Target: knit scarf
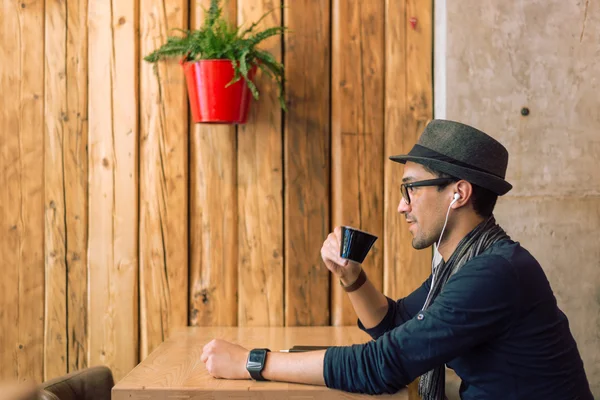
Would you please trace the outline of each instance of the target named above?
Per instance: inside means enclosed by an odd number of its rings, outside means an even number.
[[[477,256],[498,241],[510,238],[501,227],[497,225],[494,217],[490,216],[489,218],[481,223],[462,239],[453,253],[447,262],[442,261],[433,268],[433,279],[432,284],[424,305],[423,310],[428,308],[439,294],[450,277],[461,269],[463,265],[473,258]],[[442,400],[446,399],[445,392],[445,365],[443,364],[429,371],[420,377],[419,386],[419,394],[423,400]]]

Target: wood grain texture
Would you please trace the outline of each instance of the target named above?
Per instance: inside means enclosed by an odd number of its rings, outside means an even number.
[[[109,364],[118,381],[174,331],[187,324],[261,326],[355,324],[355,315],[336,281],[332,284],[318,252],[325,238],[335,225],[353,225],[377,234],[380,238],[364,264],[370,279],[390,297],[407,295],[429,275],[430,252],[415,252],[402,217],[396,213],[403,167],[386,158],[409,150],[431,116],[431,2],[408,1],[304,0],[224,1],[226,18],[248,25],[270,9],[276,10],[263,21],[262,28],[284,23],[292,30],[285,38],[275,37],[262,44],[286,64],[288,113],[280,112],[275,83],[259,75],[260,101],[253,101],[249,122],[244,126],[189,125],[184,75],[176,60],[150,65],[141,58],[161,45],[174,28],[198,27],[209,0],[136,0],[92,2],[34,0],[1,3],[0,89],[11,95],[0,98],[0,188],[0,257],[5,263],[5,278],[0,283],[0,378],[40,381],[93,364]],[[419,19],[414,31],[408,22],[410,16]]]
[[[66,110],[67,119],[63,122],[65,155],[64,159],[65,183],[67,189],[66,218],[67,248],[67,372],[76,371],[89,366],[88,305],[88,267],[87,263],[88,239],[88,165],[87,161],[88,133],[88,69],[87,60],[88,56],[87,29],[87,3],[71,0],[67,4],[67,34],[66,47],[66,71],[67,83],[65,88]]]
[[[330,325],[329,301],[329,272],[321,260],[320,249],[330,230],[329,222],[330,190],[330,56],[331,44],[330,25],[331,21],[329,1],[309,0],[286,0],[284,22],[291,31],[285,38],[286,92],[288,111],[285,115],[284,147],[285,173],[285,318],[287,326],[304,325]]]
[[[28,2],[24,9],[19,3],[4,1],[0,7],[1,20],[0,29],[0,88],[4,94],[0,98],[0,257],[3,266],[0,288],[0,380],[15,380],[40,382],[43,378],[44,312],[44,147],[44,1]]]
[[[432,1],[419,2],[415,1],[386,0],[385,22],[386,30],[386,45],[385,136],[385,152],[387,157],[397,154],[406,154],[417,141],[423,129],[432,117],[432,43],[433,39],[432,22]],[[400,188],[402,181],[403,165],[386,160],[385,167],[385,214],[384,294],[394,299],[404,297],[419,287],[431,272],[431,253],[430,249],[418,251],[412,248],[412,238],[404,217],[397,212],[397,206],[401,199]],[[408,386],[409,400],[418,400],[418,378]],[[414,30],[409,22],[409,18],[417,18]]]
[[[406,154],[417,141],[423,129],[432,117],[432,1],[423,2],[392,0],[387,0],[386,7],[387,46],[386,51],[386,79],[397,83],[386,87],[386,155]],[[397,213],[397,206],[401,198],[400,187],[402,181],[403,165],[387,160],[385,172],[385,225],[386,251],[384,259],[384,293],[393,298],[404,297],[420,286],[431,272],[431,250],[416,251],[412,247],[412,238],[404,217]],[[416,30],[412,28],[408,21],[412,17],[417,18]]]
[[[104,364],[110,367],[116,380],[120,379],[138,363],[138,297],[137,226],[138,222],[137,179],[137,76],[136,27],[137,3],[133,0],[113,2],[90,2],[88,22],[89,28],[89,199],[90,206],[89,225],[89,305],[90,365]]]
[[[240,326],[280,326],[284,324],[283,224],[282,137],[281,125],[282,114],[277,97],[277,86],[263,74],[258,74],[257,83],[260,93],[260,101],[253,101],[247,124],[238,126],[238,196],[239,234],[239,294],[238,321]],[[272,0],[258,0],[253,2],[243,1],[238,2],[238,23],[248,26],[259,19],[265,11],[275,10],[264,19],[259,28],[281,25],[281,12],[280,3]],[[277,36],[261,43],[260,47],[271,51],[277,60],[281,62],[281,38]]]
[[[333,0],[332,51],[332,226],[347,225],[367,231],[379,237],[362,265],[375,288],[381,289],[383,276],[383,224],[384,96],[384,23],[384,4],[382,0],[366,2],[354,0]],[[332,325],[356,324],[356,315],[347,296],[338,284],[332,284]]]
[[[191,325],[201,325],[231,326],[237,324],[238,253],[237,178],[236,128],[232,125],[193,124],[190,129],[190,310],[189,320]],[[203,24],[204,12],[203,8],[209,8],[210,0],[193,1],[192,28],[197,29]],[[225,5],[224,13],[230,22],[235,23],[237,3],[229,0]]]
[[[140,79],[141,86],[140,103],[140,259],[141,340],[140,355],[143,359],[169,335],[173,328],[187,325],[188,295],[188,110],[183,71],[176,60],[158,62],[155,66],[141,60]],[[172,29],[186,29],[188,24],[188,2],[181,0],[140,0],[140,14],[141,56],[145,56],[165,42],[167,35],[173,34]]]
[[[46,301],[45,379],[51,379],[67,373],[70,367],[76,369],[87,365],[87,212],[88,178],[87,153],[87,14],[86,5],[75,1],[60,2],[53,1],[46,3],[45,42],[46,47],[45,94],[45,109],[46,133],[45,143],[46,249]]]
[[[209,375],[204,363],[198,361],[201,355],[204,345],[214,338],[219,338],[239,344],[247,348],[267,347],[274,351],[281,349],[287,349],[296,344],[341,346],[368,342],[371,338],[356,327],[230,327],[207,327],[203,328],[187,328],[175,334],[139,365],[124,379],[116,384],[112,392],[113,400],[124,400],[142,397],[146,400],[155,400],[173,398],[224,399],[238,398],[257,399],[291,398],[314,399],[368,399],[374,396],[350,393],[318,386],[280,382],[258,382],[250,380],[231,380],[215,379]],[[387,399],[408,399],[406,390],[401,390],[393,395],[381,395]]]
[[[45,264],[46,268],[45,293],[44,374],[44,379],[56,377],[67,373],[67,271],[66,248],[67,244],[66,209],[66,186],[64,151],[65,130],[63,125],[66,105],[66,73],[65,69],[66,51],[64,40],[66,36],[66,3],[52,2],[47,5],[46,14],[45,53],[49,60],[45,64],[45,136],[44,141],[45,183],[44,187],[45,199]]]

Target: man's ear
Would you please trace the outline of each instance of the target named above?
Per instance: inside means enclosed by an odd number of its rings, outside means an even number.
[[[464,180],[461,180],[456,183],[454,194],[458,194],[460,196],[458,200],[453,204],[453,208],[456,209],[465,206],[469,202],[472,195],[473,189],[472,184]]]

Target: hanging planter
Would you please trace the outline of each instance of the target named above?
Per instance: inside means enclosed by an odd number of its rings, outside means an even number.
[[[203,26],[198,30],[188,31],[180,30],[185,36],[172,36],[159,48],[144,58],[148,62],[155,63],[166,58],[180,58],[185,75],[193,121],[199,123],[217,123],[242,124],[246,122],[252,98],[259,100],[259,92],[253,80],[258,68],[278,85],[280,106],[285,110],[283,91],[284,67],[267,51],[255,48],[259,43],[270,37],[283,33],[286,29],[280,26],[272,27],[259,32],[254,31],[257,26],[270,12],[266,13],[256,22],[244,29],[230,25],[222,16],[222,10],[219,4],[221,0],[211,0],[210,8],[206,10]]]
[[[198,61],[185,61],[181,63],[184,69],[192,118],[195,123],[210,123],[243,124],[247,121],[252,96],[252,92],[245,80],[241,79],[230,85],[228,84],[234,79],[235,71],[229,60],[202,60]],[[252,81],[257,68],[253,66],[247,74],[248,79]]]

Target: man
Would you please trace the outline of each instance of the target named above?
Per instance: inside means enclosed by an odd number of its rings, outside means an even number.
[[[268,353],[257,366],[258,373],[249,365],[255,379],[261,379],[325,385],[346,391],[369,393],[394,393],[420,375],[419,393],[426,400],[444,399],[444,369],[447,364],[462,380],[460,391],[461,399],[502,399],[587,400],[592,398],[582,361],[565,316],[559,309],[543,270],[530,253],[508,237],[496,223],[492,213],[498,196],[506,193],[513,187],[504,180],[508,161],[508,152],[499,142],[475,128],[452,121],[434,120],[427,127],[409,154],[390,157],[394,161],[405,164],[399,211],[407,219],[414,249],[424,249],[436,243],[442,259],[432,270],[432,275],[412,294],[397,301],[387,298],[369,282],[360,265],[340,258],[340,228],[329,235],[321,250],[323,260],[345,288],[359,318],[359,327],[376,339],[366,344],[302,353]],[[251,378],[246,367],[249,351],[234,344],[216,340],[206,345],[201,358],[213,376],[236,379]],[[251,360],[260,349],[249,352]]]

